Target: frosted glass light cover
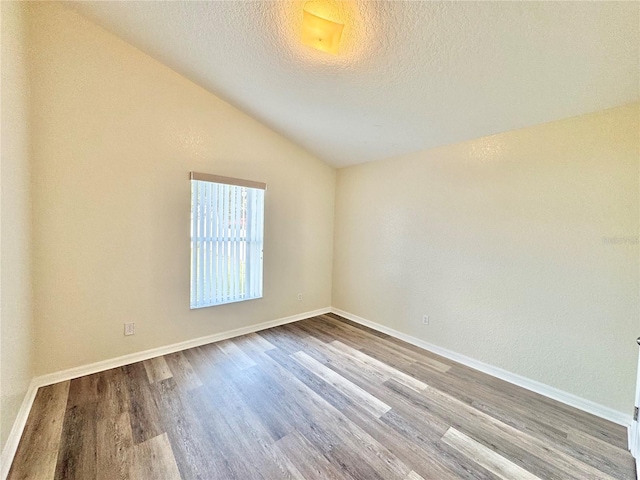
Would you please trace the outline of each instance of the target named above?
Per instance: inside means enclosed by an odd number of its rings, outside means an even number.
[[[304,44],[312,47],[335,55],[337,52],[344,25],[322,18],[303,9],[302,41]]]

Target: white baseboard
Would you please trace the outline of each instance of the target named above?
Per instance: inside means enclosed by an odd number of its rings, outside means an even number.
[[[206,336],[169,345],[130,354],[69,369],[40,376],[33,378],[27,391],[0,458],[0,479],[5,480],[7,476],[21,437],[38,388],[60,382],[149,359],[160,356],[231,338],[290,323],[331,312],[331,307],[302,313],[278,319]]]
[[[420,339],[339,309],[332,307],[331,312],[347,319],[387,334],[411,344],[490,375],[552,399],[615,423],[629,428],[632,421],[632,415],[618,411],[548,385],[513,373],[427,342]]]
[[[19,442],[26,424],[27,419],[35,398],[38,387],[33,378],[28,387],[26,393],[1,454],[0,459],[0,479],[5,480],[8,475],[12,462],[18,447]]]

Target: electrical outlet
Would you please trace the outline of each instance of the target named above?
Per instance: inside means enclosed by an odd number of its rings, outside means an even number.
[[[131,322],[133,323],[125,323],[124,326],[124,335],[126,336],[135,334],[135,323]]]
[[[298,293],[298,301],[302,301],[303,299],[303,295],[302,293]]]
[[[427,315],[423,315],[422,319],[422,323],[425,325],[428,325],[429,323],[429,316]]]

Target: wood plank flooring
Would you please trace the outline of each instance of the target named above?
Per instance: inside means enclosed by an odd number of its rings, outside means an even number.
[[[38,391],[8,479],[156,480],[191,479],[358,479],[369,480],[524,479],[635,479],[634,461],[626,449],[626,429],[497,379],[333,315],[323,316],[188,350],[42,388]]]

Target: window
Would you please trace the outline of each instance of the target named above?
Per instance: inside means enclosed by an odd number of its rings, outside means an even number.
[[[266,184],[262,183],[192,172],[191,177],[191,282],[190,305],[192,309],[258,298],[262,297],[263,283],[264,196]]]

